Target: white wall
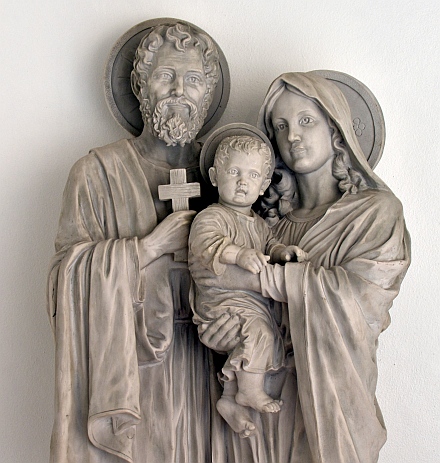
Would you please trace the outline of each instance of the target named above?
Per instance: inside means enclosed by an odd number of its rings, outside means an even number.
[[[367,84],[381,103],[388,127],[384,157],[376,170],[404,203],[407,224],[413,239],[413,263],[392,310],[393,325],[382,335],[379,352],[380,374],[378,394],[390,435],[379,463],[439,463],[438,439],[440,434],[439,263],[440,202],[438,185],[440,148],[439,141],[440,8],[437,0],[412,1],[353,0],[216,0],[158,0],[151,2],[144,0],[39,0],[0,0],[0,121],[1,133],[0,156],[1,247],[0,270],[0,461],[7,463],[47,463],[53,412],[54,347],[45,308],[45,275],[53,247],[63,187],[71,165],[90,148],[114,141],[126,135],[107,110],[102,85],[103,66],[112,45],[128,28],[144,20],[159,17],[176,17],[192,22],[210,33],[222,47],[230,66],[232,85],[230,101],[221,123],[243,121],[253,124],[269,83],[282,72],[297,70],[332,69],[348,73]]]

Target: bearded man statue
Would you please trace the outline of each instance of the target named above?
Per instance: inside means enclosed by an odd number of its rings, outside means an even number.
[[[171,212],[171,201],[159,201],[158,186],[169,183],[170,168],[186,168],[189,181],[199,181],[199,146],[195,138],[205,119],[219,76],[219,58],[216,46],[210,37],[187,24],[178,24],[156,26],[140,41],[131,78],[133,91],[139,101],[145,127],[139,137],[120,141],[92,150],[72,167],[65,190],[56,244],[56,253],[52,260],[48,282],[48,307],[56,343],[56,406],[50,458],[53,463],[190,462],[212,461],[211,438],[216,413],[210,408],[210,352],[199,342],[197,330],[192,323],[188,297],[190,282],[187,263],[174,261],[173,252],[186,248],[190,223],[195,211]],[[192,209],[201,208],[193,202]]]

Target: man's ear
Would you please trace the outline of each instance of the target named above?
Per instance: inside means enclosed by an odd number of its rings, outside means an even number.
[[[217,172],[215,167],[210,167],[209,172],[208,170],[209,177],[211,182],[214,187],[217,187]]]
[[[266,190],[269,186],[271,182],[271,179],[266,179],[263,183],[260,190],[260,195],[263,195]]]
[[[138,80],[134,73],[131,73],[130,77],[131,85],[132,90],[137,99],[139,100],[140,94],[140,88]]]

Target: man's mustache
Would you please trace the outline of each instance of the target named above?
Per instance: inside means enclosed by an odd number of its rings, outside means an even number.
[[[176,97],[171,96],[158,101],[156,105],[155,112],[162,113],[164,107],[169,106],[180,106],[183,108],[188,108],[189,112],[189,117],[191,118],[198,113],[197,106],[191,101],[184,96]]]

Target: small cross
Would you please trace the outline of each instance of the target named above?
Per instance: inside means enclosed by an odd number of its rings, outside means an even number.
[[[160,200],[172,200],[172,206],[173,212],[189,210],[189,198],[200,196],[200,184],[196,182],[190,183],[186,183],[186,169],[170,169],[170,185],[159,185],[158,190]],[[177,262],[187,262],[187,250],[183,249],[176,252],[174,259]]]

